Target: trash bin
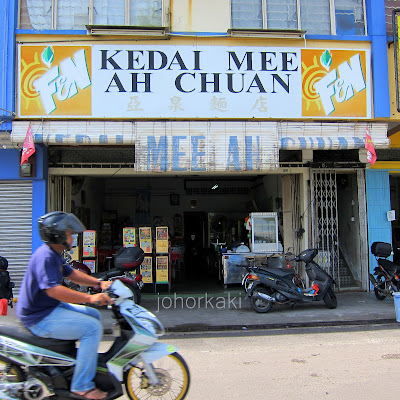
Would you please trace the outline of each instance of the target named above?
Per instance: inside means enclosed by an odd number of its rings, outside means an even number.
[[[395,309],[396,314],[396,318],[397,322],[400,322],[400,292],[394,292],[393,294]]]

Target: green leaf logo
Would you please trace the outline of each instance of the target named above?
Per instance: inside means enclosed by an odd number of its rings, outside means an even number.
[[[51,46],[49,46],[42,52],[41,57],[41,59],[45,65],[49,68],[51,67],[51,63],[53,62],[54,58],[54,52]]]
[[[320,58],[321,64],[328,72],[330,68],[332,63],[332,57],[329,50],[325,50],[323,54],[322,54]]]

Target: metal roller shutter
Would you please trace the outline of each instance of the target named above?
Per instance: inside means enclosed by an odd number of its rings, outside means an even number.
[[[25,272],[31,253],[32,242],[31,238],[32,232],[32,181],[0,181],[0,255],[6,257],[9,263],[9,270],[11,278],[15,283],[14,296],[18,295],[21,282]]]

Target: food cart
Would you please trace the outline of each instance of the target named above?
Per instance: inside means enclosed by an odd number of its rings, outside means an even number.
[[[278,217],[276,212],[255,212],[250,214],[250,251],[245,253],[229,252],[222,253],[222,269],[223,285],[234,284],[242,283],[243,276],[247,273],[246,267],[250,265],[259,265],[266,262],[268,257],[274,255],[281,254],[283,250],[278,238]]]

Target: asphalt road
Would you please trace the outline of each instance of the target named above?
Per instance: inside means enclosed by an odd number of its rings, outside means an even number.
[[[176,336],[162,341],[176,345],[188,364],[191,372],[191,387],[186,399],[193,400],[277,399],[305,399],[309,400],[336,399],[366,400],[379,398],[388,400],[399,399],[400,346],[400,330],[383,327],[347,327],[345,331],[337,331],[333,328],[321,329],[292,329],[288,331],[262,332],[233,332],[203,336],[201,334]],[[110,344],[103,341],[102,346],[106,347]],[[126,400],[125,396],[119,400]]]

